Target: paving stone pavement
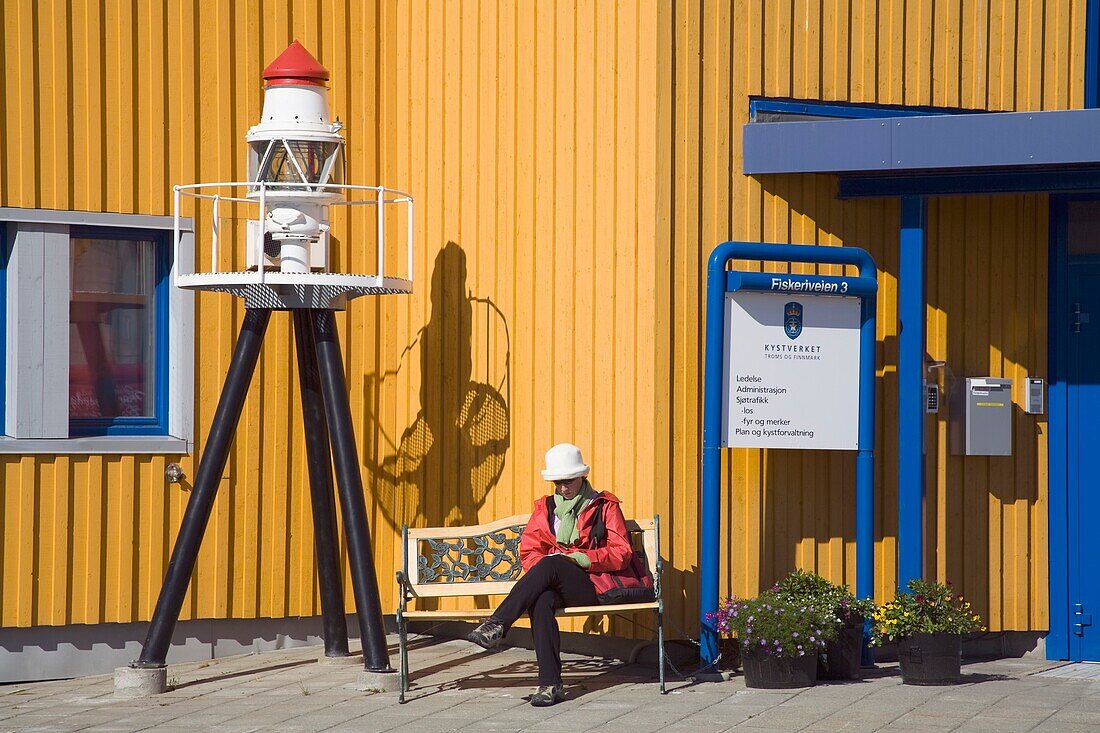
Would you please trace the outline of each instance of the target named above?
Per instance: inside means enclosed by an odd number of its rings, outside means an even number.
[[[1015,731],[1100,731],[1100,681],[1038,675],[1058,665],[1034,659],[1008,659],[965,664],[965,684],[946,687],[902,686],[895,664],[881,664],[861,681],[823,684],[800,691],[747,690],[741,677],[723,683],[696,683],[669,675],[669,695],[658,695],[655,667],[575,655],[564,655],[568,700],[551,708],[532,708],[527,701],[535,675],[533,652],[515,647],[488,654],[463,641],[420,636],[409,649],[415,682],[406,705],[399,705],[396,694],[371,694],[354,690],[359,665],[318,664],[319,648],[306,648],[169,666],[170,691],[161,696],[136,700],[114,698],[112,676],[0,686],[0,731],[137,731],[245,733],[251,731],[353,731],[357,733],[462,731],[611,731],[650,732],[750,730],[791,731],[946,731],[1011,733]]]

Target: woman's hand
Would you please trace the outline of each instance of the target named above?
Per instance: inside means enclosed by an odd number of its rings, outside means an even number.
[[[577,551],[563,555],[581,567],[587,570],[591,565],[591,561],[585,553]]]

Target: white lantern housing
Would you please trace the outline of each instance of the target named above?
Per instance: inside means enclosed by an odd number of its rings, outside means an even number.
[[[176,215],[179,220],[181,196],[212,202],[212,260],[210,273],[177,274],[176,283],[182,287],[230,292],[245,297],[250,307],[342,307],[347,298],[362,294],[411,293],[412,265],[412,198],[404,193],[380,186],[360,186],[345,183],[344,141],[341,122],[330,117],[327,93],[328,71],[296,40],[264,70],[264,102],[260,121],[247,132],[248,158],[247,183],[194,184],[176,187]],[[330,208],[357,205],[376,206],[378,272],[374,275],[338,275],[328,270]],[[246,223],[245,272],[220,272],[218,234],[229,207],[247,203],[255,210]],[[406,204],[407,278],[383,277],[385,230],[384,208],[388,204]],[[244,193],[223,192],[228,187]]]
[[[248,168],[250,182],[267,184],[266,213],[263,223],[265,261],[277,253],[280,272],[309,272],[318,255],[327,260],[327,252],[310,252],[322,248],[322,236],[327,233],[323,208],[326,203],[344,199],[342,190],[325,186],[343,183],[343,139],[339,133],[342,124],[330,122],[326,85],[330,73],[296,40],[264,70],[265,87],[262,120],[248,131],[246,138],[249,148]],[[252,186],[248,195],[255,198],[260,195],[260,186]]]

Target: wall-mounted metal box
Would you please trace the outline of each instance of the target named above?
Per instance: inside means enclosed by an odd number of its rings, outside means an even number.
[[[952,398],[951,423],[951,449],[953,454],[1003,456],[1012,455],[1012,380],[987,377],[967,377],[964,384],[956,385]]]
[[[1026,382],[1027,386],[1027,392],[1026,411],[1028,414],[1041,415],[1045,413],[1045,381],[1041,378],[1028,377]]]

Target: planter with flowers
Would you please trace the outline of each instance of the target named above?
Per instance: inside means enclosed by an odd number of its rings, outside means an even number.
[[[857,599],[845,586],[837,585],[814,573],[795,569],[774,587],[776,593],[798,605],[805,605],[824,610],[832,616],[830,628],[826,630],[826,644],[819,656],[818,677],[825,679],[859,679],[863,642],[863,631],[866,619],[872,616],[876,607],[872,599]]]
[[[731,598],[722,603],[719,612],[711,616],[722,636],[733,636],[740,642],[741,660],[747,686],[751,688],[778,689],[812,686],[817,680],[817,653],[824,647],[830,628],[830,615],[807,605],[796,604],[772,591],[768,591],[753,599],[741,600]]]
[[[719,635],[718,644],[719,657],[716,663],[717,668],[724,671],[735,672],[740,668],[741,660],[740,641],[733,636],[730,627],[730,618],[737,612],[731,606],[739,602],[735,599],[731,598],[720,600],[718,613],[708,614],[709,618],[715,621],[717,631]]]
[[[961,635],[985,630],[979,615],[973,612],[970,605],[948,585],[912,579],[907,586],[907,592],[900,593],[890,602],[880,607],[874,616],[872,643],[880,645],[889,642],[897,642],[900,671],[903,683],[917,685],[933,685],[954,684],[961,681]]]

